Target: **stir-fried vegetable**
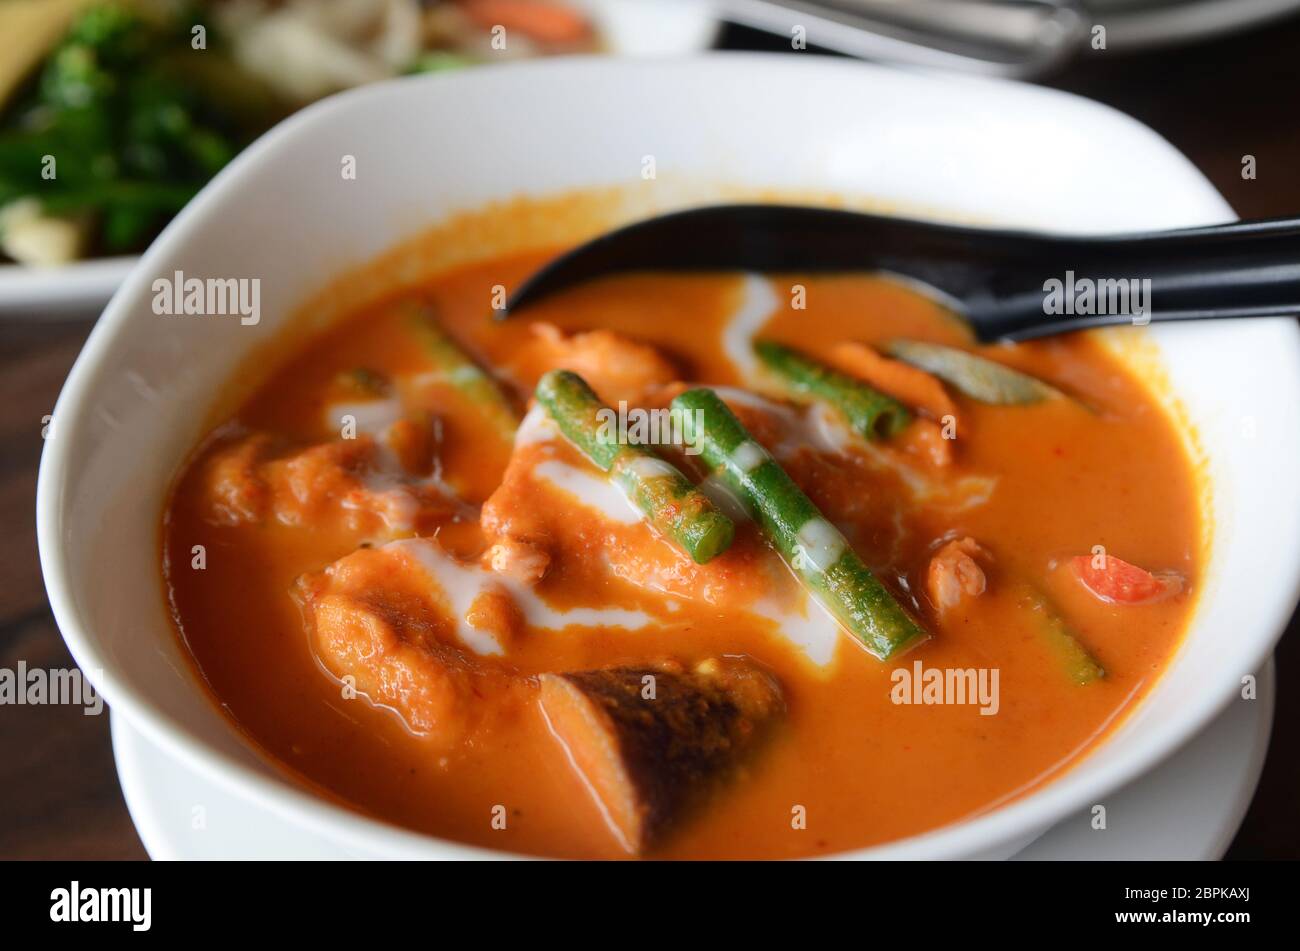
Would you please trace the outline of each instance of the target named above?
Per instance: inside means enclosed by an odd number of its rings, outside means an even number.
[[[504,391],[490,375],[470,358],[440,325],[432,308],[426,305],[411,305],[410,325],[420,339],[426,353],[449,384],[463,393],[484,415],[505,440],[513,440],[519,421],[518,414]]]
[[[888,346],[888,352],[897,359],[933,374],[973,399],[992,404],[1029,404],[1063,395],[1059,391],[1044,382],[998,363],[959,349],[926,342],[895,340]]]
[[[794,349],[771,341],[757,341],[754,346],[755,353],[766,368],[790,394],[823,402],[837,410],[856,433],[869,441],[895,435],[907,426],[911,416],[906,407],[893,398]]]
[[[1075,684],[1086,685],[1105,677],[1105,671],[1099,663],[1090,653],[1044,594],[1032,585],[1024,584],[1017,593],[1017,600],[1032,616],[1041,631],[1050,650],[1057,655],[1066,674]]]
[[[926,638],[926,632],[864,564],[845,539],[765,449],[755,442],[732,412],[711,389],[691,389],[672,400],[673,409],[680,417],[688,440],[700,446],[702,459],[717,471],[722,481],[754,511],[768,540],[822,605],[876,657],[885,660]]]
[[[679,546],[698,563],[706,563],[728,548],[734,536],[734,525],[678,470],[646,446],[619,442],[615,431],[601,420],[602,411],[611,413],[581,377],[569,371],[554,370],[541,377],[535,395],[565,435],[593,464],[607,473],[659,531]]]
[[[39,0],[11,6],[0,0],[0,254],[30,264],[61,264],[80,256],[137,251],[242,147],[295,108],[333,92],[402,74],[456,69],[505,55],[531,55],[593,48],[597,40],[588,16],[566,4],[511,0],[454,3],[423,0],[247,0],[238,4],[187,0]]]
[[[121,3],[96,4],[80,16],[40,71],[29,93],[8,113],[0,137],[0,207],[24,199],[36,200],[45,215],[94,219],[101,249],[113,253],[138,248],[252,137],[272,117],[271,105],[214,49],[192,49],[192,28],[202,23],[196,15],[150,18]]]

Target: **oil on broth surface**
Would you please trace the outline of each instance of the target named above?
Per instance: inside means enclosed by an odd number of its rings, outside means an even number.
[[[989,552],[987,591],[938,616],[921,598],[922,618],[935,636],[902,657],[882,664],[843,635],[830,664],[818,667],[755,615],[687,599],[649,628],[532,631],[510,643],[506,661],[525,674],[677,658],[749,655],[775,674],[784,692],[787,714],[768,742],[694,808],[650,854],[656,857],[781,857],[833,853],[918,833],[998,805],[1069,766],[1149,687],[1173,652],[1189,620],[1198,576],[1199,531],[1194,474],[1175,427],[1141,385],[1096,342],[1082,337],[997,350],[996,358],[1084,396],[1088,410],[1066,401],[997,408],[958,398],[956,456],[946,479],[992,477],[994,487],[983,502],[915,501],[900,478],[885,472],[867,482],[830,464],[799,470],[803,487],[895,589],[919,590],[936,540],[969,535]],[[365,812],[429,833],[494,848],[557,856],[619,857],[626,854],[541,716],[525,706],[485,740],[448,752],[413,734],[394,711],[343,696],[342,686],[314,653],[294,591],[300,576],[320,571],[374,535],[342,519],[223,524],[213,521],[206,464],[227,439],[230,429],[201,450],[177,484],[164,527],[164,558],[178,626],[209,686],[249,737],[295,773]],[[688,380],[735,386],[743,382],[724,350],[725,331],[753,280],[734,275],[637,275],[599,281],[544,302],[517,320],[493,322],[487,308],[496,284],[514,285],[547,256],[532,254],[463,267],[434,280],[425,288],[442,323],[474,356],[514,385],[521,404],[546,366],[535,359],[532,324],[544,321],[567,332],[603,327],[657,348]],[[339,374],[363,366],[397,378],[429,369],[396,302],[385,300],[312,339],[242,406],[237,431],[274,433],[303,446],[339,438],[326,413]],[[774,276],[770,283],[777,307],[760,334],[822,356],[841,340],[884,341],[899,336],[968,346],[961,328],[934,304],[899,286],[872,276]],[[429,404],[442,422],[439,477],[473,507],[487,500],[502,479],[510,448],[486,438],[472,408],[435,386]],[[1062,563],[1099,545],[1133,563],[1178,572],[1188,583],[1179,596],[1141,605],[1107,604],[1087,593]],[[926,668],[994,668],[1000,685],[997,713],[986,717],[976,705],[903,705],[892,702],[893,672],[918,662]],[[1044,590],[1106,670],[1105,678],[1083,688],[1069,681],[1017,599],[1021,580]],[[545,578],[544,596],[557,605],[590,603],[655,612],[665,599],[595,570],[571,570],[583,557],[577,542],[563,571]],[[443,548],[473,558],[485,543],[471,519],[438,532]],[[580,504],[565,511],[567,538],[580,539],[602,532],[600,512]],[[190,571],[188,554],[196,543],[207,548],[207,570]],[[539,510],[564,505],[563,495],[539,493],[530,503]],[[791,309],[788,288],[806,286],[806,310]],[[505,806],[505,829],[492,819]]]

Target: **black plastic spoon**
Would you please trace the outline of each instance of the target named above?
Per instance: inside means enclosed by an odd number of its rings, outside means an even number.
[[[741,270],[795,272],[872,271],[902,276],[923,285],[971,324],[978,340],[1022,340],[1108,324],[1201,319],[1300,315],[1300,218],[1249,221],[1182,230],[1086,238],[1026,232],[959,227],[842,210],[758,204],[710,206],[674,213],[638,222],[604,235],[558,257],[529,278],[510,298],[503,317],[555,291],[607,274],[634,271]]]

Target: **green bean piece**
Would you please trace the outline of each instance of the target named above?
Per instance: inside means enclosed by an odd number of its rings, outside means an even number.
[[[759,341],[754,344],[755,353],[766,368],[792,396],[823,402],[834,408],[857,434],[868,440],[875,440],[895,435],[907,426],[911,418],[909,410],[900,402],[861,381],[840,372],[795,349],[770,341]]]
[[[613,415],[581,377],[567,370],[552,370],[543,376],[536,387],[536,397],[565,435],[595,466],[605,471],[659,532],[675,543],[697,563],[705,564],[729,547],[734,537],[734,524],[675,467],[646,446],[618,442],[616,428],[608,424]]]
[[[689,442],[700,447],[702,460],[717,472],[724,483],[754,511],[765,536],[809,591],[874,656],[884,661],[927,638],[927,633],[864,564],[845,539],[766,450],[756,442],[713,390],[698,388],[682,393],[671,403]]]
[[[504,391],[494,379],[468,356],[440,325],[431,306],[417,306],[412,308],[410,323],[436,368],[446,379],[448,383],[467,397],[489,420],[505,440],[512,441],[519,424],[519,416]]]
[[[1106,672],[1082,643],[1045,594],[1031,585],[1025,583],[1018,592],[1018,600],[1031,613],[1049,648],[1058,658],[1066,674],[1073,683],[1084,686],[1103,678]]]

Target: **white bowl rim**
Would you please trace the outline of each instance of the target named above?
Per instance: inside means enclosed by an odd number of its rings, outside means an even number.
[[[60,545],[63,491],[68,478],[70,437],[46,441],[39,471],[36,509],[40,560],[51,607],[70,652],[113,710],[129,718],[142,733],[192,768],[225,787],[261,802],[269,811],[364,851],[403,857],[474,858],[521,858],[507,851],[483,848],[410,830],[333,803],[285,776],[283,768],[254,744],[249,744],[274,771],[266,774],[212,746],[146,697],[117,682],[72,598],[70,573]],[[1208,724],[1235,697],[1234,685],[1225,680],[1223,690],[1201,693],[1181,718],[1146,730],[1143,748],[1113,763],[1071,769],[1031,793],[988,811],[906,838],[838,854],[839,858],[922,859],[974,853],[1045,829],[1088,802],[1121,787],[1168,757]],[[137,295],[152,262],[173,239],[203,227],[203,218],[263,157],[314,123],[325,122],[341,105],[380,99],[399,84],[463,81],[463,74],[406,78],[373,84],[332,96],[298,112],[262,136],[216,176],[164,230],[142,257],[140,265],[112,297],[77,359],[56,404],[54,416],[78,421],[72,407],[85,407],[94,373],[108,343],[130,317],[126,299]],[[590,69],[677,69],[702,67],[719,61],[748,62],[762,69],[879,71],[897,75],[897,70],[853,61],[744,52],[714,53],[649,61],[621,61],[589,56],[561,57],[480,67],[482,71],[527,73]],[[1291,541],[1291,587],[1260,613],[1259,627],[1275,633],[1259,641],[1249,669],[1262,668],[1300,598],[1300,533]],[[997,79],[945,76],[917,71],[909,74],[919,83],[976,83],[1015,88],[1018,95],[1068,99],[1138,128],[1163,143],[1155,132],[1108,106],[1055,90]],[[1279,344],[1296,377],[1300,379],[1300,328],[1294,320],[1277,320]]]

